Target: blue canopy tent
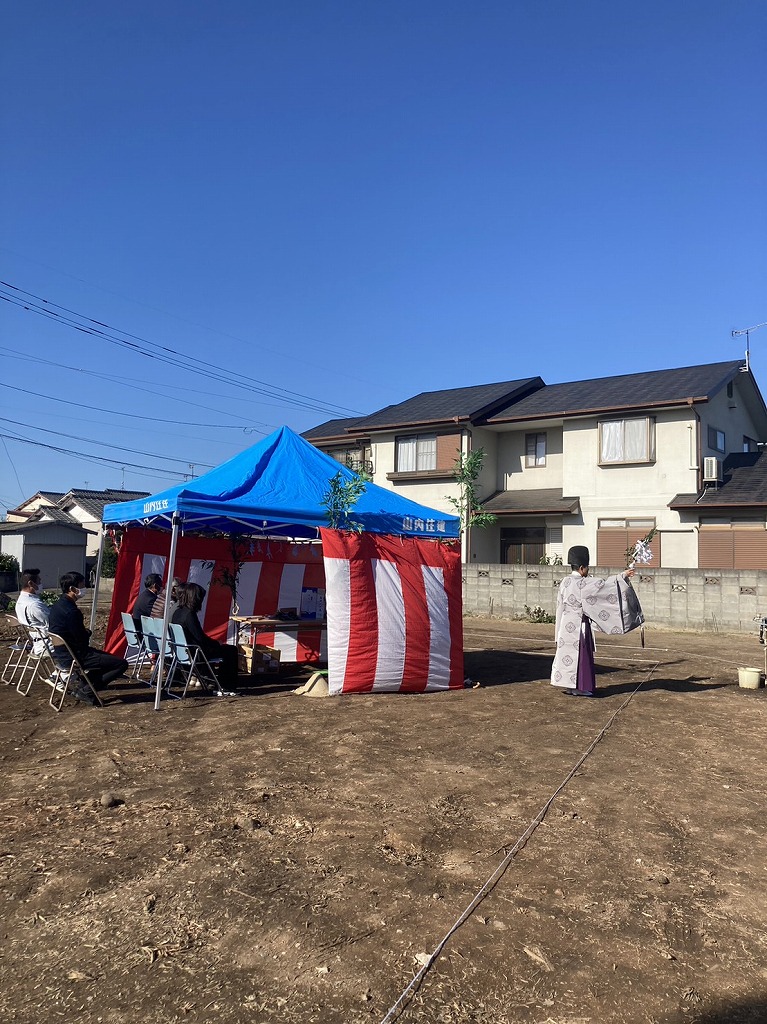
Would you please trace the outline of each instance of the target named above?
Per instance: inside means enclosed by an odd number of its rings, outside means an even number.
[[[342,480],[357,480],[354,473],[284,426],[255,445],[193,481],[169,488],[145,499],[108,505],[104,509],[96,579],[98,589],[106,527],[142,526],[171,532],[167,579],[173,576],[179,532],[215,535],[237,533],[263,537],[282,537],[292,539],[318,539],[320,528],[329,526],[324,500],[332,479],[339,473]],[[369,482],[349,513],[349,523],[336,524],[342,529],[353,524],[364,532],[429,539],[460,537],[459,517],[431,509]],[[169,618],[170,587],[165,606],[165,629]],[[162,679],[158,680],[155,708],[159,708]],[[93,629],[97,597],[95,593],[91,625]]]
[[[255,445],[191,482],[178,485],[144,499],[104,506],[104,525],[138,524],[169,530],[177,514],[188,532],[229,533],[234,525],[257,534],[298,538],[316,538],[318,529],[328,525],[327,513],[322,501],[332,478],[339,472],[343,480],[357,479],[354,473],[286,427],[282,427]],[[371,482],[355,504],[351,518],[366,532],[423,537],[459,537],[459,517],[427,508]]]

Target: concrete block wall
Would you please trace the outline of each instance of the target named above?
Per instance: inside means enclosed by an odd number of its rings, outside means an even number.
[[[744,632],[758,632],[760,618],[767,615],[767,571],[748,570],[649,569],[637,570],[633,583],[642,604],[647,623],[681,629]],[[566,566],[474,564],[463,567],[465,614],[505,618],[525,618],[525,606],[539,605],[553,616],[559,583],[570,570]],[[591,575],[604,577],[622,570],[594,568]]]

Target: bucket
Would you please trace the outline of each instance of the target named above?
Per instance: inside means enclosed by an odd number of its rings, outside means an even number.
[[[761,673],[759,669],[750,667],[738,667],[738,678],[739,686],[745,688],[756,689],[760,687],[761,683]]]

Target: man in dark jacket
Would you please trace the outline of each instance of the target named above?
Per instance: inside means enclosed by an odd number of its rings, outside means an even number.
[[[80,664],[86,670],[95,689],[103,689],[113,680],[125,674],[128,667],[127,661],[90,646],[91,631],[85,627],[83,613],[77,606],[77,602],[86,592],[83,586],[86,578],[76,571],[63,574],[59,581],[62,595],[49,611],[49,630],[66,641]],[[67,660],[66,650],[60,646],[56,651],[57,659],[63,663]],[[86,699],[81,695],[87,692],[76,688],[73,693],[81,699]]]
[[[131,613],[137,633],[139,637],[143,636],[141,618],[143,616],[151,617],[153,606],[162,588],[162,577],[156,573],[149,573],[144,580],[144,589],[135,602]]]

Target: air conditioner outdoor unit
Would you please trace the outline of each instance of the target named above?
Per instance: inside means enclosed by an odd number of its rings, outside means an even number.
[[[716,457],[704,457],[704,468],[703,479],[704,483],[717,483],[722,481],[722,463],[720,459]]]

